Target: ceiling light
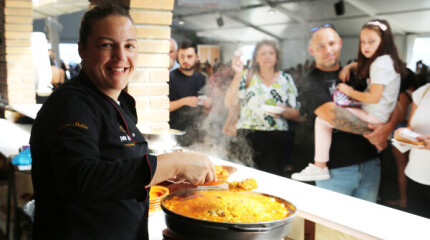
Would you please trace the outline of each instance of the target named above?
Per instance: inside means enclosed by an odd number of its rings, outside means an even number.
[[[223,18],[221,16],[216,19],[216,20],[218,27],[222,27],[224,24]]]
[[[275,14],[275,12],[276,12],[274,8],[270,8],[268,11],[269,14]]]
[[[184,20],[180,18],[178,21],[179,26],[180,25],[184,25],[185,23],[185,21]]]

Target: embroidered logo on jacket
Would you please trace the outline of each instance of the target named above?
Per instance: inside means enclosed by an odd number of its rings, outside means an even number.
[[[83,123],[81,123],[77,121],[73,123],[67,123],[59,126],[58,129],[59,130],[61,130],[66,127],[79,127],[87,130],[90,128]]]

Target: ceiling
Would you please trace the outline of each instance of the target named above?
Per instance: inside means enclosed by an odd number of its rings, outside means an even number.
[[[377,18],[387,19],[396,35],[430,33],[430,24],[424,24],[430,22],[430,0],[343,0],[345,13],[339,16],[335,14],[334,4],[341,0],[235,0],[240,2],[237,7],[231,7],[227,9],[221,9],[213,7],[192,7],[180,5],[176,0],[173,14],[172,31],[177,34],[192,35],[208,41],[219,42],[255,42],[262,39],[286,40],[308,38],[310,28],[326,23],[333,23],[342,37],[357,36],[361,27],[366,21]],[[34,18],[37,19],[49,16],[56,16],[83,10],[88,7],[88,0],[34,0]],[[223,25],[219,26],[216,20],[221,17]],[[180,25],[178,20],[183,20],[184,24]],[[227,0],[218,0],[223,3]],[[215,2],[217,0],[205,0]],[[194,0],[185,0],[189,2]],[[203,2],[198,0],[194,2]]]

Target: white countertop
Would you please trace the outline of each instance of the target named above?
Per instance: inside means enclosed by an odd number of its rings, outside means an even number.
[[[361,239],[423,239],[424,236],[428,236],[428,228],[430,228],[430,220],[425,218],[387,207],[320,188],[314,186],[271,174],[218,159],[212,158],[214,164],[230,165],[239,168],[229,179],[229,181],[251,178],[257,179],[258,187],[255,191],[274,195],[285,199],[293,203],[298,208],[298,216]],[[161,240],[162,236],[161,232],[165,228],[164,213],[161,210],[149,218],[149,232],[151,240]]]
[[[19,124],[15,123],[10,120],[0,119],[0,153],[7,157],[18,154],[19,152],[19,148],[24,145],[29,145],[29,142],[32,124]]]
[[[428,230],[430,227],[430,220],[428,219],[377,204],[358,199],[303,183],[250,168],[219,159],[212,158],[214,164],[229,165],[239,168],[229,179],[229,181],[240,180],[248,178],[253,178],[257,180],[259,187],[255,191],[274,195],[285,199],[292,202],[298,209],[298,216],[315,222],[356,237],[363,239],[424,239],[428,234]],[[0,119],[0,151],[4,156],[9,156],[18,154],[20,146],[27,145],[30,137],[31,128],[31,124],[17,124],[5,119]],[[149,218],[149,235],[151,240],[162,240],[162,230],[166,228],[163,211],[159,211],[154,215]]]
[[[16,111],[24,115],[33,119],[35,119],[39,110],[41,109],[42,104],[16,104],[12,105],[9,105],[9,107]]]

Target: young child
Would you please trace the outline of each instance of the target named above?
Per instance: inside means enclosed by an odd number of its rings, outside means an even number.
[[[338,84],[337,89],[350,98],[360,101],[362,106],[361,108],[345,108],[359,119],[371,124],[379,124],[387,122],[396,105],[398,95],[400,86],[400,75],[405,73],[405,67],[398,55],[389,24],[384,20],[373,20],[364,24],[360,33],[360,40],[358,56],[358,61],[345,66],[340,73],[339,76],[342,82],[349,80],[349,74],[350,70],[357,70],[357,76],[360,81],[367,81],[367,89],[363,92],[357,91],[344,83]],[[291,178],[300,181],[310,181],[325,180],[330,178],[327,162],[329,161],[329,152],[331,144],[333,127],[326,121],[318,117],[315,119],[315,151],[314,164],[310,164],[299,173],[292,174]]]

